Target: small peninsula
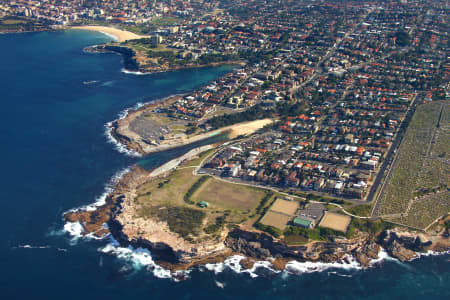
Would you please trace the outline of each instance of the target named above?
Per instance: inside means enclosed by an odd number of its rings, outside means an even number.
[[[122,177],[104,203],[93,210],[78,209],[64,213],[64,221],[81,224],[84,234],[100,238],[110,235],[122,245],[148,249],[157,263],[173,271],[187,269],[195,265],[221,261],[234,254],[244,255],[243,268],[252,268],[255,261],[264,260],[281,270],[288,261],[340,262],[355,261],[367,268],[382,250],[402,261],[410,260],[425,252],[448,252],[450,248],[450,171],[449,154],[450,116],[449,95],[448,30],[441,2],[427,1],[420,4],[394,1],[313,3],[298,1],[242,1],[237,9],[234,0],[209,3],[150,4],[146,7],[105,5],[101,10],[80,2],[70,14],[32,4],[31,8],[19,5],[1,6],[0,31],[11,32],[69,29],[93,30],[116,36],[115,41],[84,48],[85,53],[115,53],[122,56],[124,71],[139,74],[224,65],[235,66],[234,70],[193,91],[146,103],[107,125],[108,133],[121,146],[142,156],[174,149],[191,149],[151,171],[136,164]]]
[[[450,224],[449,210],[448,167],[432,169],[432,161],[446,159],[449,107],[446,101],[423,101],[428,95],[407,89],[400,93],[382,91],[392,99],[382,114],[377,106],[353,106],[353,111],[341,108],[355,100],[351,95],[360,91],[355,87],[362,83],[350,79],[361,71],[341,77],[315,70],[307,75],[303,82],[287,88],[276,79],[285,73],[284,65],[294,57],[288,54],[279,56],[269,68],[252,65],[238,57],[222,57],[216,62],[194,63],[168,53],[173,51],[149,37],[132,38],[109,44],[89,47],[86,52],[114,52],[122,55],[125,69],[137,72],[157,72],[225,63],[240,64],[239,68],[206,86],[192,92],[145,104],[108,124],[112,136],[118,143],[143,156],[196,143],[218,135],[228,134],[227,141],[195,148],[154,170],[146,170],[136,165],[118,183],[103,205],[92,211],[74,210],[63,215],[67,222],[80,222],[86,234],[102,237],[111,234],[121,245],[148,249],[158,264],[172,271],[185,270],[196,265],[221,261],[234,254],[246,256],[240,263],[245,268],[252,268],[256,261],[269,260],[273,267],[282,270],[288,261],[345,262],[356,260],[362,267],[369,267],[382,248],[391,256],[402,261],[410,260],[425,252],[447,252],[450,248],[449,230]],[[333,98],[336,103],[328,102],[331,96],[319,100],[297,91],[322,81],[329,83],[336,80],[342,84],[340,96]],[[411,144],[412,139],[418,139],[417,127],[430,133],[420,136],[421,143],[429,145],[427,152],[421,152]],[[356,114],[363,116],[358,126],[367,126],[365,133],[349,122],[342,131],[336,130],[338,123],[347,120],[354,123]],[[407,159],[413,153],[424,158],[421,172],[418,163]],[[429,181],[415,181],[412,175],[417,173]],[[368,134],[379,138],[375,140],[368,138]],[[108,31],[93,27],[88,29]],[[332,56],[334,48],[326,56]]]

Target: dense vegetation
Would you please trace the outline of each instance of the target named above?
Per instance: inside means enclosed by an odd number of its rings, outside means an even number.
[[[221,216],[216,217],[215,222],[215,223],[208,225],[204,230],[205,233],[210,234],[217,232],[222,227],[225,222],[226,218],[229,214],[229,212],[225,212],[225,214]]]
[[[411,40],[411,38],[409,34],[407,32],[403,31],[398,31],[395,35],[396,41],[396,45],[401,46],[399,47],[404,47],[410,44]]]
[[[191,240],[190,235],[198,235],[202,225],[203,220],[206,215],[206,213],[198,209],[191,208],[187,207],[177,206],[171,206],[167,207],[163,206],[144,206],[140,212],[142,216],[146,217],[151,216],[155,217],[161,221],[167,222],[170,230],[178,234],[187,240]]]
[[[214,54],[213,54],[204,54],[200,56],[197,61],[199,65],[206,65],[211,63],[224,62],[228,61],[239,60],[239,56],[235,55]]]
[[[349,238],[353,237],[356,233],[357,230],[368,233],[372,236],[374,236],[385,230],[390,229],[394,227],[393,225],[382,220],[374,221],[368,219],[364,219],[352,218],[352,220],[347,231],[346,236]]]
[[[346,209],[346,211],[352,214],[359,216],[368,216],[370,215],[372,210],[372,206],[368,204],[361,204],[363,205],[359,205],[351,207]]]
[[[268,191],[261,201],[259,205],[257,206],[256,210],[256,214],[262,214],[264,208],[268,202],[272,197],[274,192]]]
[[[256,223],[254,226],[258,229],[262,231],[266,232],[274,236],[275,237],[280,238],[283,233],[281,230],[272,226],[266,225],[260,223]]]
[[[302,237],[307,240],[324,241],[329,241],[332,237],[337,236],[343,236],[344,233],[327,228],[317,227],[311,229],[307,229],[302,227],[294,226],[288,226],[284,231],[284,235],[290,239],[294,236],[298,236]]]
[[[184,201],[189,204],[194,204],[196,203],[191,200],[191,197],[197,190],[210,176],[205,176],[207,175],[200,177],[189,189],[184,196]]]
[[[325,197],[317,195],[310,193],[309,192],[306,196],[306,198],[309,202],[311,200],[316,201],[329,203],[333,203],[340,204],[340,205],[345,204],[345,201],[340,199]]]
[[[161,210],[167,212],[167,222],[170,230],[179,234],[185,238],[190,234],[197,234],[198,230],[202,224],[203,218],[205,217],[205,213],[199,210],[194,209],[185,207],[171,207],[166,210]]]

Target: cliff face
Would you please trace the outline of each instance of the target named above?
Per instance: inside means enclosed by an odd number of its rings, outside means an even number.
[[[263,260],[274,259],[285,262],[289,260],[331,262],[342,261],[347,258],[346,254],[353,256],[362,266],[368,266],[370,259],[377,258],[380,247],[371,239],[366,235],[361,235],[351,240],[343,239],[336,239],[332,242],[314,242],[300,246],[289,246],[281,242],[275,240],[270,236],[264,233],[250,232],[237,229],[228,234],[225,244],[234,251],[254,259]]]
[[[131,239],[122,232],[123,228],[117,222],[115,226],[111,226],[113,235],[120,240],[121,244],[125,246],[131,245],[149,249],[157,262],[172,271],[184,270],[195,265],[213,262],[221,262],[230,254],[239,254],[248,257],[240,263],[245,268],[251,268],[256,260],[271,260],[273,268],[282,270],[287,262],[294,260],[302,262],[306,261],[330,263],[335,262],[347,262],[351,259],[356,260],[362,267],[369,267],[372,259],[376,259],[381,248],[385,248],[389,255],[402,261],[411,260],[417,256],[416,252],[431,250],[448,251],[450,247],[449,239],[442,236],[436,236],[428,237],[421,233],[414,233],[397,230],[389,230],[381,233],[378,239],[370,238],[367,234],[362,234],[356,238],[350,240],[344,239],[337,239],[332,242],[315,242],[300,246],[289,246],[277,240],[265,233],[234,229],[227,233],[225,240],[216,244],[210,243],[209,251],[205,250],[205,244],[190,245],[184,249],[178,244],[174,245],[171,241],[161,240],[150,241],[143,238],[135,237]]]
[[[122,56],[124,66],[126,70],[135,72],[140,71],[140,67],[138,62],[136,59],[136,52],[132,49],[128,47],[117,46],[109,45],[98,45],[85,48],[85,52],[100,53],[116,53]]]
[[[386,250],[390,256],[395,257],[402,261],[406,261],[415,257],[417,252],[424,252],[430,250],[439,251],[441,252],[450,250],[450,242],[449,238],[442,234],[436,235],[427,235],[420,233],[399,230],[398,228],[393,230],[387,230],[380,235],[380,243]]]
[[[384,231],[376,237],[371,237],[366,233],[360,232],[354,239],[336,238],[330,242],[313,242],[299,246],[289,246],[267,234],[263,232],[249,231],[235,228],[230,231],[224,229],[218,238],[199,242],[190,242],[170,230],[167,223],[149,217],[143,218],[137,213],[138,207],[134,201],[136,194],[136,187],[148,180],[151,174],[136,166],[132,171],[128,173],[118,182],[113,193],[108,196],[105,204],[92,211],[81,210],[69,212],[64,215],[65,220],[71,222],[81,222],[86,234],[90,233],[100,237],[110,233],[123,246],[141,247],[150,250],[155,260],[161,265],[173,271],[186,269],[195,265],[222,261],[232,254],[239,254],[249,257],[242,264],[250,268],[255,260],[270,260],[275,268],[283,269],[286,262],[293,260],[302,261],[327,262],[341,262],[353,258],[363,266],[369,266],[371,259],[377,258],[381,247],[385,248],[389,255],[403,261],[409,260],[416,257],[416,252],[424,252],[429,250],[440,251],[450,251],[450,238],[443,232],[434,232],[430,234],[419,233],[401,229],[396,229]],[[108,223],[108,229],[102,225]]]
[[[105,203],[94,210],[87,210],[81,209],[70,211],[64,214],[65,221],[70,222],[79,222],[82,226],[84,230],[84,234],[92,234],[98,237],[104,236],[109,233],[108,229],[104,227],[116,214],[120,203],[124,201],[130,188],[143,182],[148,177],[148,172],[141,168],[136,166],[131,171],[124,175],[122,179],[117,184],[113,192],[107,196]]]

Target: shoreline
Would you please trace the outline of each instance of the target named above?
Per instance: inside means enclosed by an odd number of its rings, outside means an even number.
[[[137,109],[132,108],[128,109],[126,115],[107,123],[108,133],[118,144],[128,148],[128,150],[139,154],[143,156],[155,153],[189,145],[206,140],[211,137],[226,133],[230,133],[230,138],[251,133],[274,121],[270,119],[264,119],[238,123],[232,125],[186,137],[184,139],[161,143],[157,145],[149,143],[145,140],[137,133],[130,129],[130,124],[141,115],[149,110],[162,105],[168,105],[182,98],[185,94],[177,94],[165,98],[149,102],[139,105]]]
[[[114,37],[117,42],[124,42],[129,40],[145,38],[149,37],[147,36],[142,36],[129,31],[107,26],[91,25],[85,25],[81,26],[71,26],[63,29],[70,30],[72,29],[77,30],[86,30],[99,32],[107,35],[111,37]]]
[[[114,53],[122,56],[124,67],[121,72],[137,75],[149,75],[159,73],[182,70],[193,69],[209,68],[223,66],[239,66],[241,67],[247,64],[243,61],[231,61],[213,62],[206,64],[189,64],[183,65],[163,66],[159,65],[153,66],[143,66],[142,59],[144,58],[131,47],[124,45],[117,45],[102,44],[98,45],[94,45],[86,47],[83,50],[88,53]]]
[[[213,244],[213,249],[198,255],[186,255],[187,248],[176,248],[179,242],[172,243],[162,239],[147,240],[139,235],[132,237],[124,233],[124,226],[129,220],[121,217],[124,210],[129,210],[129,205],[136,193],[136,187],[148,180],[152,173],[135,166],[118,180],[110,193],[106,196],[103,204],[94,206],[95,210],[87,210],[86,207],[66,212],[64,218],[66,222],[79,223],[83,231],[80,236],[101,239],[111,235],[117,243],[117,247],[132,249],[139,251],[148,251],[153,263],[174,275],[181,271],[187,271],[196,266],[223,263],[237,255],[243,257],[239,260],[240,268],[247,271],[262,262],[272,269],[279,271],[287,270],[299,264],[323,264],[351,266],[362,268],[369,268],[379,259],[380,251],[384,251],[391,257],[403,262],[419,258],[423,255],[448,253],[450,247],[449,238],[443,235],[444,231],[428,234],[399,229],[386,230],[374,237],[362,234],[349,240],[336,239],[332,242],[313,241],[307,246],[289,246],[273,238],[266,233],[244,230],[238,228],[225,232],[223,241]],[[154,225],[156,229],[170,234],[163,223],[155,221]],[[173,167],[162,173],[155,172],[154,178],[159,178],[172,171],[178,165],[173,163]],[[309,255],[314,252],[314,256]]]
[[[267,262],[269,267],[275,270],[287,270],[289,265],[297,263],[340,264],[353,265],[352,261],[356,261],[358,265],[364,268],[372,266],[370,262],[379,258],[380,249],[384,249],[389,255],[402,261],[407,261],[418,258],[422,255],[417,253],[433,251],[447,253],[450,249],[448,237],[441,236],[442,232],[436,235],[437,242],[430,242],[433,238],[428,235],[407,230],[388,230],[383,232],[375,238],[367,236],[358,236],[356,240],[344,243],[336,241],[329,243],[316,241],[312,243],[315,256],[308,256],[304,246],[287,246],[264,232],[242,230],[238,228],[226,233],[226,237],[216,245],[220,247],[202,256],[192,256],[190,260],[182,259],[174,253],[173,245],[168,244],[164,239],[151,241],[137,237],[129,238],[123,231],[123,225],[118,220],[128,202],[132,201],[136,187],[149,179],[150,173],[137,166],[133,166],[130,171],[124,174],[114,185],[111,192],[106,195],[104,201],[98,205],[93,205],[94,210],[87,210],[91,205],[69,211],[64,214],[64,221],[74,224],[78,223],[83,231],[82,236],[103,239],[110,234],[118,242],[120,247],[133,247],[137,252],[140,248],[150,253],[150,259],[159,267],[164,269],[173,275],[180,271],[186,271],[197,265],[205,266],[216,263],[223,263],[237,255],[245,257],[238,262],[240,266],[246,270],[250,270],[260,262]],[[111,130],[110,134],[113,139],[127,151],[133,150],[141,154],[148,154],[156,151],[145,152],[141,145],[118,131],[120,122],[135,114],[163,103],[169,103],[181,95],[176,95],[143,104],[136,109],[130,108],[125,110],[120,118],[104,125]],[[191,143],[183,143],[167,149],[158,149],[162,151]],[[157,222],[155,226],[166,226]]]

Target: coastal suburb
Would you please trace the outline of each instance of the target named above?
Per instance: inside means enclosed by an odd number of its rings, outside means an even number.
[[[181,155],[149,170],[139,161],[117,182],[105,201],[94,209],[73,209],[62,216],[65,222],[80,225],[86,237],[113,237],[121,246],[148,249],[158,265],[175,272],[203,264],[223,261],[232,255],[239,255],[241,268],[250,269],[259,261],[268,261],[273,269],[283,270],[289,262],[356,262],[363,267],[369,267],[382,251],[402,261],[414,259],[422,253],[450,252],[450,135],[448,3],[442,0],[342,1],[198,0],[128,1],[74,0],[44,1],[0,1],[0,32],[87,30],[102,32],[111,36],[111,42],[78,50],[90,55],[112,53],[120,55],[125,72],[138,75],[207,67],[230,66],[230,72],[190,92],[146,102],[107,124],[108,134],[129,154],[144,159],[163,152],[177,151]]]

